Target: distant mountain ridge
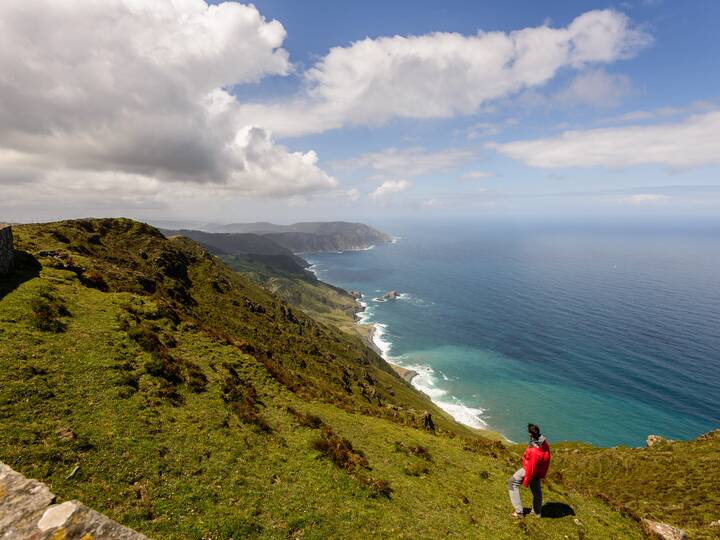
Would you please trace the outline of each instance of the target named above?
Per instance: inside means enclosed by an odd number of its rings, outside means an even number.
[[[279,225],[267,222],[245,223],[236,223],[214,227],[213,231],[225,233],[248,233],[260,235],[271,239],[281,246],[295,253],[329,251],[342,251],[366,249],[374,245],[385,243],[392,241],[392,237],[387,234],[362,223],[339,221],[335,222],[301,222],[288,225]]]

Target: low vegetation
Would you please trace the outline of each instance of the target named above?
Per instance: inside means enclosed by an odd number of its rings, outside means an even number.
[[[581,472],[586,449],[556,453],[561,477],[546,483],[547,504],[573,509],[552,519],[513,521],[508,516],[506,480],[519,462],[512,448],[457,424],[401,379],[356,336],[315,320],[229,268],[190,240],[165,238],[150,226],[127,220],[84,220],[15,228],[16,246],[29,257],[21,276],[0,294],[0,459],[27,476],[46,481],[62,500],[74,498],[153,538],[471,538],[642,538],[634,513],[617,511],[623,500],[614,498],[609,479],[604,499],[597,497]],[[434,433],[421,428],[425,410],[432,413],[437,428]],[[93,286],[81,278],[95,271],[108,288]],[[669,483],[678,481],[683,461],[672,462]],[[646,515],[677,517],[657,504]],[[37,319],[60,322],[59,330],[40,328]],[[712,476],[693,497],[717,485]]]
[[[692,538],[720,538],[720,525],[710,527],[711,523],[720,520],[720,473],[717,467],[720,462],[720,429],[692,441],[680,442],[665,441],[648,448],[596,448],[588,445],[567,443],[555,446],[554,462],[550,475],[551,479],[570,488],[604,500],[624,514],[638,520],[644,518],[671,523],[685,529]]]

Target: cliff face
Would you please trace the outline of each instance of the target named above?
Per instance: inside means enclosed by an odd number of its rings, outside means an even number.
[[[14,258],[13,251],[13,241],[12,228],[8,225],[0,224],[0,275],[6,274],[10,269],[13,263]]]

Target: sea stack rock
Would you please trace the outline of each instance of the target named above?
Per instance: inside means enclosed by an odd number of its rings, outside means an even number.
[[[14,260],[13,240],[12,229],[10,225],[0,223],[0,275],[5,275],[11,270]]]
[[[687,540],[687,535],[685,531],[676,527],[667,524],[649,520],[643,518],[642,523],[643,529],[650,538],[655,538],[663,540]]]
[[[397,291],[393,290],[390,290],[383,295],[383,299],[388,300],[397,299],[400,295]]]

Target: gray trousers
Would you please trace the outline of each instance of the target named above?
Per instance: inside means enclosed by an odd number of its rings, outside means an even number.
[[[508,486],[509,494],[512,505],[517,513],[523,514],[523,509],[520,492],[520,486],[522,486],[525,475],[525,468],[520,468],[508,479]],[[542,509],[542,498],[541,481],[538,477],[530,481],[529,486],[533,495],[533,512],[539,516]]]

